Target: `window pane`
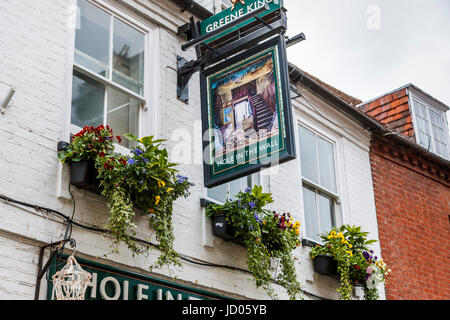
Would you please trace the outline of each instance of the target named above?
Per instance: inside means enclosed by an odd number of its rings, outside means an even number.
[[[227,195],[227,183],[223,184],[213,188],[209,188],[207,192],[208,197],[215,200],[223,203],[226,201]]]
[[[302,176],[314,182],[319,183],[318,178],[316,160],[316,156],[315,135],[310,131],[302,126],[299,126],[300,153],[301,168],[302,172]]]
[[[145,40],[144,35],[118,19],[114,19],[113,61],[113,81],[139,94],[143,94],[144,66],[144,48]]]
[[[73,78],[72,99],[71,118],[71,123],[80,127],[89,126],[93,126],[95,127],[103,123],[105,87],[101,84],[80,75],[74,75]]]
[[[306,236],[311,239],[317,242],[320,242],[318,222],[317,216],[316,197],[315,191],[309,188],[304,186],[303,189],[303,194],[304,210],[305,220]]]
[[[76,30],[75,45],[75,62],[93,71],[106,77],[109,77],[109,73],[110,39],[110,26],[111,16],[94,5],[84,0],[79,0],[78,5],[80,9],[80,28]]]
[[[234,180],[229,183],[230,187],[230,198],[234,198],[240,191],[245,191],[246,188],[249,187],[249,182],[247,177],[242,177],[242,178],[235,180]]]
[[[124,134],[129,133],[138,136],[139,102],[124,94],[110,88],[108,88],[108,101],[107,120],[107,124],[112,128],[115,135],[119,135],[123,137]],[[129,141],[125,138],[123,138],[121,143],[124,147],[131,148],[135,147],[135,143]]]
[[[320,186],[333,191],[336,192],[336,178],[335,173],[334,158],[333,145],[327,141],[317,136],[317,140],[318,158],[319,166]]]
[[[255,173],[255,174],[240,178],[241,179],[234,180],[228,183],[223,184],[213,188],[208,189],[207,193],[208,197],[221,202],[225,202],[228,197],[232,199],[241,191],[244,192],[246,188],[251,188],[255,185],[260,185],[260,177],[259,173]],[[227,193],[227,186],[229,190],[229,196]]]
[[[319,232],[322,233],[330,230],[334,223],[333,222],[333,200],[331,197],[327,196],[326,195],[319,192],[318,194],[319,218]]]

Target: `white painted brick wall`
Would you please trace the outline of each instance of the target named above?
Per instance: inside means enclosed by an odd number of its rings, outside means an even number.
[[[67,53],[71,47],[66,12],[71,0],[1,0],[0,8],[0,81],[14,86],[16,93],[6,114],[0,116],[0,193],[19,200],[55,209],[69,216],[73,213],[70,199],[58,198],[57,182],[60,176],[55,146],[67,130],[64,126],[67,86],[67,71],[72,62]],[[185,41],[175,36],[176,26],[188,20],[189,14],[181,14],[168,5],[170,10],[163,12],[159,9],[160,2],[122,0],[129,6],[134,6],[145,18],[165,27],[159,27],[160,47],[159,67],[160,78],[157,109],[158,119],[150,119],[158,123],[160,137],[168,139],[167,146],[169,152],[175,151],[180,142],[170,139],[182,132],[191,146],[188,156],[194,162],[181,165],[179,169],[195,183],[190,198],[177,200],[174,211],[175,247],[179,253],[204,261],[246,268],[245,249],[211,236],[209,220],[205,219],[204,212],[200,207],[200,198],[207,194],[203,184],[203,169],[198,160],[198,147],[201,142],[194,132],[201,126],[199,77],[196,73],[190,82],[190,100],[188,105],[176,100],[176,54],[182,55],[188,60],[194,58],[194,51],[182,52],[179,46]],[[39,244],[52,242],[62,238],[64,230],[61,219],[53,215],[0,202],[0,299],[33,299],[38,249]],[[368,137],[363,134],[360,142],[367,150],[354,146],[355,137],[345,133],[344,153],[349,166],[345,174],[347,178],[348,206],[352,214],[350,222],[373,222],[374,207],[367,151]],[[176,272],[179,279],[208,288],[214,288],[250,298],[264,299],[267,295],[261,290],[256,290],[248,274],[217,268],[211,268],[185,263],[183,269]],[[148,266],[157,258],[157,252],[134,257],[121,245],[119,254],[110,254],[110,241],[97,233],[74,227],[73,236],[77,242],[79,255],[92,260],[147,272]],[[271,190],[277,202],[272,208],[284,211],[290,211],[303,222],[299,161],[293,161],[280,166],[278,173],[270,177]],[[75,221],[103,228],[108,218],[105,202],[97,195],[72,187],[76,203]],[[307,247],[296,251],[299,278],[307,290],[325,297],[336,298],[336,281],[313,273]],[[138,217],[138,236],[146,239],[151,232],[146,217]],[[335,120],[359,128],[336,113]],[[65,193],[68,186],[68,176],[63,176],[62,188]],[[158,275],[172,276],[167,269],[155,270]],[[14,270],[22,270],[25,274],[23,278]],[[41,298],[45,297],[45,286],[43,282]],[[285,292],[280,291],[280,297],[286,298]],[[204,246],[205,241],[214,247]]]

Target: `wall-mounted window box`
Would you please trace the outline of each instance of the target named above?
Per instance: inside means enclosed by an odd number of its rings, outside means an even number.
[[[98,194],[102,193],[99,187],[99,180],[96,178],[98,174],[94,164],[94,160],[84,160],[77,162],[70,162],[70,169],[71,173],[70,184],[82,189],[85,189]]]
[[[326,275],[335,278],[339,277],[338,276],[337,265],[337,261],[331,256],[327,255],[319,255],[313,259],[314,271],[320,274]]]

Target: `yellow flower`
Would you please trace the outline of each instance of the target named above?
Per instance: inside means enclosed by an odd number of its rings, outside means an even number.
[[[143,139],[142,137],[139,141],[139,142],[143,143]]]
[[[353,253],[350,251],[346,251],[347,254],[351,256],[353,256]]]
[[[160,187],[164,187],[165,186],[165,182],[163,181],[158,181],[158,186]]]
[[[155,205],[159,205],[158,204],[160,201],[161,197],[160,196],[156,196],[155,199]]]
[[[299,235],[300,232],[299,229],[295,229],[295,234],[298,235]]]
[[[267,220],[263,220],[263,225],[266,225],[267,222],[265,221]]]
[[[173,191],[175,189],[171,188],[169,188],[168,187],[167,192]]]

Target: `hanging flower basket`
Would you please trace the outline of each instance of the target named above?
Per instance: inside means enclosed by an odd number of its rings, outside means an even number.
[[[93,160],[82,160],[78,162],[70,162],[70,170],[71,174],[70,179],[70,184],[71,184],[79,188],[88,190],[95,193],[100,194],[101,192],[99,185],[99,181],[97,178],[98,173],[95,167]]]
[[[367,239],[368,232],[361,231],[361,227],[346,225],[339,227],[333,227],[331,230],[320,235],[323,245],[317,245],[311,249],[310,256],[314,262],[314,270],[319,273],[336,277],[340,280],[340,284],[338,291],[341,300],[348,300],[352,299],[352,289],[355,284],[362,285],[364,292],[364,299],[369,300],[379,299],[376,284],[384,282],[384,278],[390,271],[381,259],[379,261],[377,256],[373,255],[373,251],[368,249],[368,245],[377,241]]]
[[[155,245],[160,252],[158,259],[151,267],[160,267],[167,265],[181,266],[178,254],[173,248],[174,238],[172,220],[173,202],[181,196],[189,196],[189,189],[193,184],[189,182],[187,177],[180,175],[175,167],[177,164],[169,162],[167,149],[160,145],[166,140],[158,139],[154,140],[154,136],[147,136],[140,139],[130,133],[124,135],[135,146],[127,156],[115,152],[115,143],[121,143],[121,137],[113,135],[112,129],[108,126],[101,125],[95,128],[86,126],[79,132],[72,136],[70,145],[58,152],[58,159],[63,163],[70,163],[71,169],[71,184],[83,188],[100,193],[106,200],[106,204],[109,210],[109,222],[106,226],[113,240],[114,251],[117,251],[117,246],[122,242],[126,244],[133,254],[146,252],[150,247],[141,245],[135,239],[137,226],[134,220],[136,208],[142,210],[141,214],[149,215],[149,225],[155,230],[157,243]]]
[[[226,220],[226,215],[224,214],[217,214],[211,217],[212,221],[213,235],[214,235],[227,241],[230,241],[240,245],[244,245],[242,238],[238,237],[235,236],[236,232],[235,228],[229,224]]]
[[[332,256],[328,255],[318,255],[313,259],[314,271],[318,273],[336,278],[338,277],[337,262]]]
[[[289,213],[279,214],[264,208],[269,203],[273,203],[272,194],[264,193],[261,186],[254,186],[253,189],[248,188],[235,196],[235,200],[229,199],[223,204],[211,204],[207,206],[205,211],[206,215],[212,219],[213,234],[228,241],[233,241],[244,246],[247,252],[247,266],[255,281],[256,287],[262,287],[271,298],[278,298],[271,285],[273,280],[286,289],[291,300],[301,293],[301,286],[296,277],[296,272],[292,253],[301,243],[299,237],[299,229],[300,223],[292,218]],[[272,274],[273,263],[270,262],[275,259],[281,265],[279,273]]]

